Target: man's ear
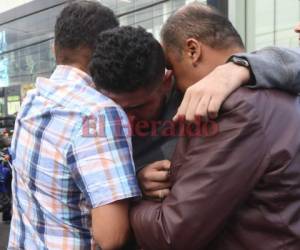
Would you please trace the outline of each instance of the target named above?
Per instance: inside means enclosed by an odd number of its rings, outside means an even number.
[[[196,67],[198,63],[201,59],[202,51],[202,47],[200,42],[193,38],[190,38],[186,40],[186,48],[189,59],[191,59],[193,66]]]

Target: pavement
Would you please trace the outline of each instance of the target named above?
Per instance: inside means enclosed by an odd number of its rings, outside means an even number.
[[[0,250],[6,250],[7,248],[7,244],[9,233],[9,225],[2,222],[2,213],[0,213]]]

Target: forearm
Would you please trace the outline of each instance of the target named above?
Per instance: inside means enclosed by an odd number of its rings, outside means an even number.
[[[113,203],[96,208],[92,209],[92,223],[93,237],[100,247],[104,250],[112,250],[119,249],[126,243],[128,239],[130,234],[130,230],[128,214],[128,200],[121,200]]]
[[[235,55],[242,57],[248,60],[252,72],[253,78],[249,83],[248,87],[255,88],[275,88],[285,90],[296,94],[300,93],[300,49],[292,49],[273,47],[267,47],[267,48],[250,53],[240,53]]]

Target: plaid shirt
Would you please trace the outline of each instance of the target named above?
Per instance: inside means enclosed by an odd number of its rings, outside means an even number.
[[[13,162],[13,215],[8,249],[92,249],[96,246],[91,234],[91,209],[100,206],[119,200],[141,195],[135,176],[129,132],[129,125],[126,115],[115,103],[92,88],[92,79],[85,73],[75,68],[67,66],[58,66],[50,79],[38,78],[35,90],[30,91],[23,103],[17,118],[11,147]]]

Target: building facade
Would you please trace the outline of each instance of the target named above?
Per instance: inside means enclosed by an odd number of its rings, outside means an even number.
[[[53,31],[56,18],[58,14],[69,1],[65,0],[53,0],[49,1],[39,0],[12,0],[0,2],[0,117],[15,114],[19,109],[21,101],[28,89],[33,88],[36,76],[49,76],[55,67],[55,61],[53,55]],[[215,6],[231,20],[240,33],[249,51],[271,45],[294,47],[298,46],[298,38],[293,32],[293,28],[300,19],[300,0],[295,0],[198,0],[202,2]],[[152,33],[158,38],[160,29],[163,23],[173,11],[194,0],[98,0],[112,9],[118,16],[122,25],[137,25],[142,26]]]

